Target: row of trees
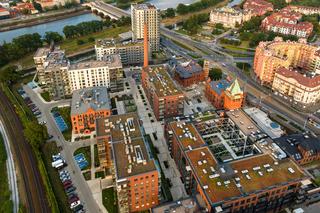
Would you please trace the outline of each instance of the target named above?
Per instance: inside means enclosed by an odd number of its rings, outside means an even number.
[[[27,34],[14,38],[11,43],[5,43],[2,45],[0,45],[0,66],[7,64],[10,61],[19,59],[28,54],[35,51],[40,47],[42,47],[43,43],[41,37],[38,33],[35,33],[31,34]]]
[[[194,15],[189,18],[185,21],[183,23],[182,28],[187,31],[191,34],[195,34],[197,33],[200,28],[201,30],[201,24],[208,21],[209,17],[209,14],[205,13],[204,14]]]
[[[177,7],[176,12],[181,15],[197,11],[205,9],[211,6],[213,6],[219,3],[221,1],[219,0],[202,0],[200,1],[199,1],[189,5],[185,5],[180,3]]]

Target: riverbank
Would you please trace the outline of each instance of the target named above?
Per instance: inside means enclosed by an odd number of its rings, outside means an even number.
[[[83,15],[84,14],[91,13],[91,11],[86,9],[85,7],[78,7],[76,8],[68,9],[60,11],[54,11],[46,13],[39,14],[24,18],[24,19],[18,18],[20,19],[14,19],[3,22],[1,22],[0,27],[0,32],[8,31],[16,29],[38,25],[55,21],[61,20],[75,16]]]

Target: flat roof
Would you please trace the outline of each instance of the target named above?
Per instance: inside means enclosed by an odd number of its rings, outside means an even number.
[[[210,151],[208,147],[200,147],[202,148],[195,149],[191,151],[187,151],[186,154],[189,159],[198,179],[203,190],[206,194],[209,200],[213,203],[219,202],[232,197],[237,197],[241,195],[241,193],[232,180],[226,187],[223,180],[220,176],[221,171],[219,170],[217,162],[214,157]],[[211,178],[215,174],[219,174],[219,177]],[[220,182],[221,186],[217,186]],[[212,172],[214,168],[215,172]]]
[[[157,170],[153,159],[150,159],[144,142],[142,137],[131,140],[131,143],[128,142],[127,145],[124,141],[112,142],[113,151],[115,160],[116,174],[118,179],[126,178],[127,177],[149,172]]]
[[[70,65],[70,67],[69,71],[80,69],[86,69],[102,67],[115,68],[122,68],[122,65],[120,55],[116,54],[111,55],[105,56],[103,61],[98,61],[94,60],[90,61],[81,62],[73,64]]]
[[[35,54],[34,53],[34,57],[43,57],[48,55],[50,51],[50,48],[44,47],[42,48],[38,48]]]
[[[277,185],[304,178],[305,176],[304,174],[292,160],[288,158],[278,162],[273,159],[270,155],[266,154],[262,155],[257,156],[236,161],[231,163],[231,167],[235,170],[238,170],[238,175],[237,175],[240,179],[240,183],[242,186],[242,190],[247,193],[250,193],[271,187]],[[261,168],[255,171],[252,169],[256,167],[260,167]],[[248,173],[242,174],[243,170],[248,170]],[[289,172],[289,168],[293,169],[294,173]],[[251,179],[249,180],[245,175],[249,175]],[[258,174],[259,170],[263,175]],[[273,171],[269,170],[267,169],[272,169]]]
[[[147,3],[144,3],[140,4],[131,4],[132,8],[139,10],[155,9],[157,9],[153,4]]]
[[[247,136],[251,134],[251,132],[258,132],[256,131],[260,129],[257,126],[242,109],[238,109],[236,110],[226,111],[227,116],[236,124],[243,133]]]
[[[268,189],[270,187],[287,183],[291,181],[297,181],[302,179],[306,176],[291,159],[285,159],[278,162],[274,161],[272,157],[267,154],[255,156],[219,165],[210,151],[208,147],[203,147],[186,152],[187,157],[200,185],[208,198],[212,203],[216,203],[225,201],[259,191]],[[289,171],[290,169],[293,173]]]
[[[127,41],[121,41],[113,39],[99,39],[97,40],[96,41],[96,47],[100,48],[115,47],[121,47],[138,46],[142,46],[143,48],[143,41],[131,41],[133,40]]]
[[[110,104],[110,100],[107,87],[90,87],[88,88],[80,89],[73,92],[72,96],[71,111],[71,115],[76,115],[86,113],[89,109],[93,109],[94,111],[103,110],[110,110],[111,108]]]
[[[194,213],[199,211],[199,207],[197,203],[194,198],[190,197],[187,198],[183,200],[175,201],[169,203],[165,203],[162,205],[157,206],[150,211],[153,213],[165,213],[163,212],[170,213],[184,213],[188,212],[190,213]]]
[[[149,81],[154,85],[155,91],[158,96],[158,97],[162,97],[166,96],[183,94],[182,92],[173,81],[169,75],[167,71],[167,69],[165,65],[158,65],[156,66],[150,66],[143,68],[144,72],[146,72],[147,73],[149,77]]]
[[[171,126],[174,133],[180,142],[180,143],[186,150],[189,146],[193,149],[205,144],[205,143],[200,135],[192,123],[188,123],[175,121],[176,122],[171,122],[170,125]]]

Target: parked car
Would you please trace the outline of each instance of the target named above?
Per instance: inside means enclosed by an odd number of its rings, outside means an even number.
[[[81,201],[80,203],[80,200],[77,201],[70,204],[70,208],[72,209],[79,205],[80,205]]]
[[[69,193],[70,194],[76,190],[76,187],[72,186],[66,189],[65,190],[68,196]]]

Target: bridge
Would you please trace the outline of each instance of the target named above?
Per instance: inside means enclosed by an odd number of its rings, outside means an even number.
[[[108,4],[102,1],[95,1],[93,2],[89,2],[82,5],[90,8],[92,12],[104,17],[110,17],[111,19],[115,19],[117,20],[121,18],[122,17],[126,17],[130,16],[130,12],[127,12],[110,4]]]

